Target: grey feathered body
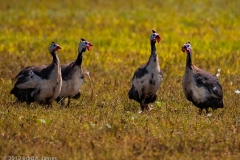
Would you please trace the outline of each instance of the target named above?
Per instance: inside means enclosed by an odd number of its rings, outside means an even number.
[[[133,99],[141,104],[147,104],[152,103],[156,100],[157,96],[156,94],[158,90],[163,79],[162,73],[160,69],[158,57],[156,52],[155,43],[153,44],[151,44],[151,54],[149,60],[146,65],[139,67],[134,74],[132,80],[132,86],[130,90],[129,91],[128,95],[130,99]]]
[[[67,106],[69,107],[71,98],[77,99],[80,97],[81,93],[80,94],[80,89],[82,85],[84,80],[84,76],[81,68],[82,60],[82,53],[86,50],[84,49],[79,52],[77,59],[69,64],[63,65],[61,66],[62,78],[62,86],[61,91],[59,95],[56,100],[58,103],[60,100],[63,105],[64,103],[64,99],[67,98],[68,98],[68,102]]]
[[[80,89],[82,85],[84,80],[84,76],[81,69],[81,66],[77,65],[74,64],[74,62],[70,64],[62,66],[61,69],[63,74],[62,75],[63,82],[61,91],[58,97],[61,99],[64,98],[71,98],[78,94]]]
[[[62,81],[59,60],[55,53],[52,53],[53,57],[53,62],[48,66],[29,66],[20,71],[18,75],[16,76],[17,80],[14,87],[11,91],[10,93],[15,95],[20,102],[25,102],[30,103],[35,101],[41,104],[48,104],[55,100],[59,94],[61,89]]]
[[[191,64],[191,53],[187,53],[187,62],[185,72],[182,80],[183,90],[185,95],[187,99],[193,103],[196,107],[200,108],[200,110],[205,109],[211,108],[215,109],[224,107],[223,102],[223,94],[221,85],[218,80],[217,77]]]

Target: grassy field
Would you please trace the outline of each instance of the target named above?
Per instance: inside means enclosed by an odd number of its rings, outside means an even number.
[[[240,1],[235,0],[196,0],[192,1],[174,0],[163,1],[159,0],[146,1],[142,0],[124,0],[120,1],[96,0],[81,1],[65,0],[54,1],[1,0],[0,5],[0,126],[0,159],[6,156],[39,157],[65,159],[161,159],[240,159],[240,95],[234,92],[240,88]],[[57,53],[62,64],[75,60],[77,56],[77,47],[82,36],[95,45],[90,52],[85,52],[82,66],[84,70],[90,72],[91,82],[87,75],[81,89],[82,95],[79,100],[72,100],[70,108],[63,108],[58,104],[54,102],[52,109],[46,109],[39,105],[34,103],[30,105],[16,103],[16,98],[9,94],[15,82],[14,78],[21,69],[29,65],[51,64],[51,57],[47,49],[51,41],[55,41],[64,48]],[[225,108],[214,111],[211,116],[198,115],[198,109],[186,100],[182,91],[181,80],[184,72],[186,53],[181,52],[181,47],[187,41],[191,42],[193,49],[193,64],[216,75],[217,69],[221,69],[220,81],[223,87]],[[164,80],[158,92],[158,97],[156,102],[152,104],[154,109],[150,113],[139,114],[140,107],[137,103],[128,99],[127,93],[131,85],[130,81],[135,70],[141,65],[147,62],[150,54],[149,36],[153,28],[161,35],[162,41],[156,45]]]

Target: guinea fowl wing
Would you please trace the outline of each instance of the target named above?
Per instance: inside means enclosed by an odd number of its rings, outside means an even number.
[[[146,104],[153,103],[156,101],[157,97],[157,96],[158,95],[155,94],[151,95],[151,96],[146,98],[145,100]]]
[[[143,65],[136,70],[134,74],[132,79],[136,78],[140,78],[144,76],[144,75],[148,73],[147,68],[146,70],[146,65],[147,64]]]
[[[25,77],[23,76],[28,76],[31,71],[35,73],[33,74],[39,75],[37,76],[42,77],[42,74],[44,73],[42,73],[46,67],[47,66],[44,65],[40,66],[36,66],[38,67],[34,66],[28,66],[22,70],[17,74],[16,78]]]
[[[27,66],[27,67],[20,71],[15,78],[16,79],[26,76],[28,76],[29,72],[33,69],[30,69],[34,66]]]
[[[134,86],[138,84],[135,84],[133,83],[131,88],[128,93],[128,95],[130,99],[133,99],[140,103],[141,102],[138,91],[136,89],[137,86]],[[132,83],[134,79],[139,79],[145,75],[147,72],[146,65],[147,64],[143,65],[136,70],[132,78]]]
[[[17,88],[23,89],[34,88],[41,79],[42,72],[41,74],[41,72],[45,66],[41,66],[37,67],[33,66],[29,66],[25,68],[18,73],[16,77],[17,81],[16,80],[15,86],[19,87]]]
[[[194,68],[195,72],[195,78],[194,76],[197,86],[199,87],[203,87],[207,89],[211,95],[212,96],[216,98],[222,99],[223,97],[222,88],[217,78],[213,75],[199,68],[196,67]]]

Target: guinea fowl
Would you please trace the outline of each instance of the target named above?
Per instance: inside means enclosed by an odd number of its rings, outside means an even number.
[[[138,68],[135,72],[132,79],[132,86],[128,93],[129,99],[133,99],[139,103],[142,111],[151,109],[148,105],[149,103],[153,103],[156,99],[157,97],[156,93],[158,90],[163,79],[162,73],[160,69],[158,58],[155,45],[156,41],[160,41],[161,39],[158,33],[156,33],[153,29],[150,38],[151,50],[151,54],[149,59],[147,63],[144,65]]]
[[[18,75],[16,77],[17,80],[15,84],[13,89],[11,90],[10,94],[14,94],[18,100],[18,101],[22,102],[26,102],[29,104],[36,101],[37,102],[44,105],[45,104],[51,105],[51,102],[55,100],[59,94],[61,89],[62,81],[61,75],[59,58],[57,57],[56,52],[57,51],[62,48],[57,44],[58,43],[52,42],[49,47],[49,51],[52,56],[53,59],[51,64],[47,66],[43,65],[44,66],[29,66],[20,71]]]
[[[192,102],[195,106],[199,108],[199,114],[201,114],[203,109],[206,109],[206,113],[209,113],[208,108],[212,108],[213,110],[218,108],[222,108],[224,107],[223,102],[223,94],[221,85],[218,80],[217,77],[199,68],[192,64],[192,48],[190,42],[186,42],[182,47],[182,51],[187,53],[186,64],[185,72],[182,80],[183,90],[185,95],[188,100]]]
[[[84,76],[81,69],[82,59],[82,54],[87,50],[85,49],[90,50],[90,47],[93,46],[92,43],[89,42],[83,38],[81,38],[81,41],[78,48],[78,56],[76,60],[68,64],[64,65],[61,66],[62,78],[62,86],[61,91],[57,99],[56,98],[57,102],[61,101],[62,105],[64,104],[64,99],[67,98],[68,98],[67,108],[68,107],[69,107],[71,98],[78,99],[80,96],[80,91],[79,91],[82,85],[84,80]]]

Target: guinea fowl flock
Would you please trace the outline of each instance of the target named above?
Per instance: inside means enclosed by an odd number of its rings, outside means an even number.
[[[58,57],[56,53],[62,47],[53,41],[49,47],[49,51],[52,57],[52,63],[48,65],[36,66],[28,66],[19,72],[16,77],[16,82],[10,93],[14,95],[19,102],[25,102],[28,104],[36,102],[42,105],[46,105],[51,106],[53,101],[56,101],[64,105],[64,99],[68,98],[67,107],[70,107],[70,98],[77,99],[81,96],[80,89],[84,80],[84,76],[81,68],[83,56],[83,52],[90,49],[93,45],[92,43],[83,38],[82,37],[78,49],[78,55],[75,61],[68,64],[61,65]],[[189,41],[182,46],[182,51],[187,53],[185,73],[182,79],[183,92],[187,99],[191,102],[199,109],[199,114],[201,114],[204,108],[208,114],[209,112],[209,108],[215,109],[219,108],[223,108],[223,94],[221,85],[218,80],[217,77],[199,68],[192,64],[192,48]],[[151,50],[149,59],[146,64],[139,67],[135,72],[132,79],[132,86],[128,93],[129,99],[132,99],[139,103],[142,111],[148,111],[152,109],[148,104],[155,102],[157,98],[157,92],[163,79],[162,72],[159,65],[159,61],[155,44],[161,40],[160,34],[153,30],[150,36],[150,42]]]

